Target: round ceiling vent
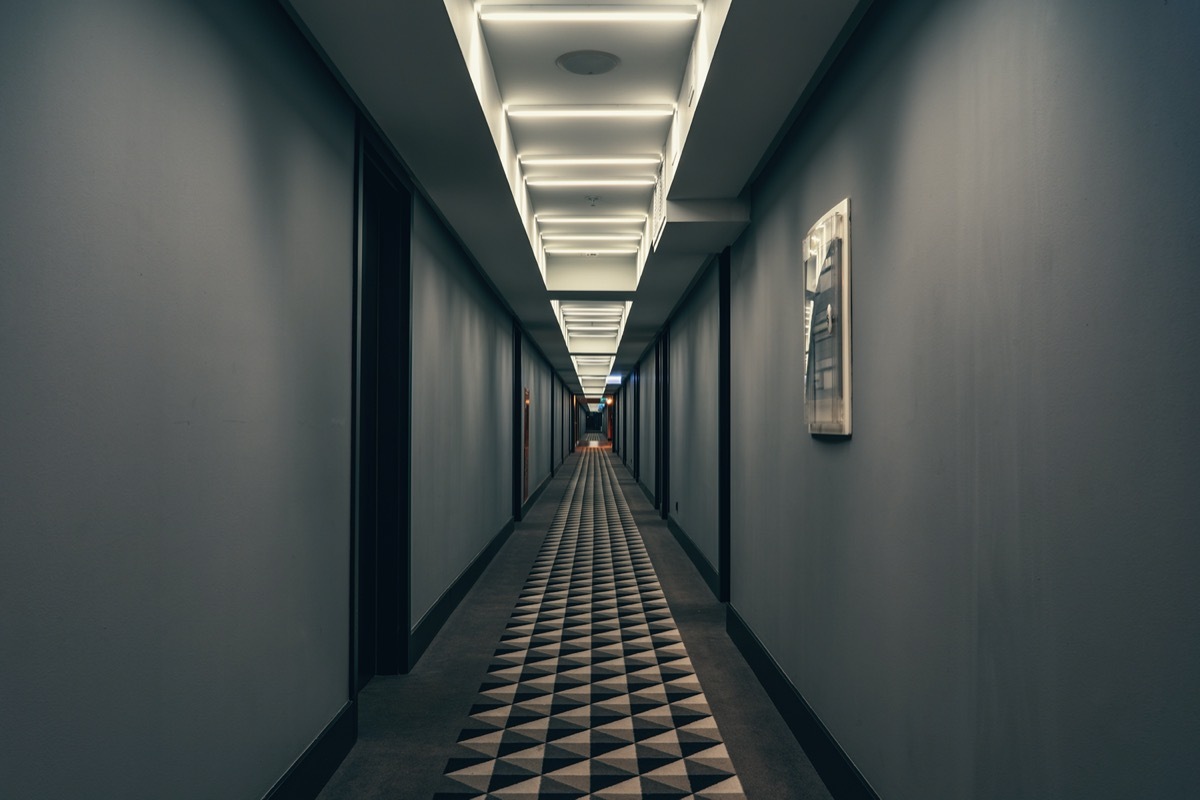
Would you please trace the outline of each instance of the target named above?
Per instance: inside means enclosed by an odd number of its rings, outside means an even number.
[[[591,50],[579,50],[566,53],[557,58],[555,63],[561,68],[571,73],[581,75],[597,75],[606,73],[612,70],[620,64],[620,58],[613,54],[601,51]]]

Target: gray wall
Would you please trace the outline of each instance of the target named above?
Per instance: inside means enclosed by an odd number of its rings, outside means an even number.
[[[550,475],[551,468],[550,417],[550,408],[553,398],[551,383],[551,369],[526,336],[523,343],[522,367],[523,385],[530,391],[529,490],[531,495]]]
[[[627,467],[632,467],[632,462],[636,432],[633,423],[633,415],[634,399],[632,379],[628,375],[620,391],[621,399],[621,411],[623,418],[625,432],[622,439],[621,456],[624,463]]]
[[[1200,147],[1200,6],[1185,3],[977,2],[877,4],[878,17],[852,43],[848,59],[753,191],[754,224],[733,252],[733,603],[884,799],[1191,797],[1200,778],[1200,694],[1200,606],[1197,602],[1200,436],[1193,397],[1200,388]],[[802,397],[800,313],[800,237],[808,225],[845,196],[852,198],[854,434],[850,442],[828,443],[807,436],[794,403],[781,421],[779,399]]]
[[[572,411],[570,391],[560,379],[555,377],[555,389],[558,406],[555,412],[556,442],[557,465],[561,465],[571,451],[571,423]]]
[[[655,445],[656,427],[655,410],[657,345],[654,345],[639,363],[639,386],[638,390],[639,420],[639,480],[648,490],[655,490]]]
[[[563,444],[562,421],[563,410],[562,405],[563,392],[560,380],[557,375],[551,372],[551,392],[552,416],[550,436],[552,459],[552,465],[556,470],[561,463],[563,458],[562,448]]]
[[[715,569],[718,562],[717,514],[719,317],[718,269],[715,263],[706,272],[671,323],[669,344],[670,428],[670,514]]]
[[[497,304],[462,251],[426,203],[415,198],[412,239],[412,541],[412,622],[413,627],[511,518],[512,432],[510,424],[512,407],[513,344],[511,318]]]
[[[7,122],[0,130],[0,479],[0,773],[5,797],[261,798],[347,701],[350,444],[353,110],[279,9],[271,4],[90,0],[9,6],[0,30],[0,100]]]

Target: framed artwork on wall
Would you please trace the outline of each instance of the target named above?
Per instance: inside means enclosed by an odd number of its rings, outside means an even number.
[[[850,437],[852,428],[851,402],[852,396],[851,370],[850,233],[849,199],[847,197],[819,219],[809,230],[803,242],[805,294],[805,413],[810,434]]]

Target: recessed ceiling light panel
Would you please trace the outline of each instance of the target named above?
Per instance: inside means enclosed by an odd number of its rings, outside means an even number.
[[[593,217],[585,216],[556,216],[536,215],[537,221],[541,224],[601,224],[614,225],[635,224],[640,225],[644,224],[646,219],[645,215],[637,216],[597,216]]]
[[[522,165],[527,166],[655,166],[661,163],[661,155],[613,156],[576,157],[570,156],[545,156],[521,155],[519,159]]]
[[[532,118],[555,119],[590,118],[661,118],[674,116],[674,106],[666,104],[613,104],[609,105],[523,105],[507,106],[507,113],[510,118]]]
[[[629,233],[563,234],[546,233],[542,234],[543,241],[627,241],[638,241],[642,240],[642,233]]]
[[[576,22],[687,22],[697,20],[700,9],[694,4],[673,5],[614,5],[610,6],[588,5],[480,5],[479,18],[486,22],[549,22],[553,23]]]
[[[589,256],[612,255],[623,255],[634,254],[638,252],[638,247],[583,248],[571,248],[545,247],[545,253],[553,255],[578,255]]]
[[[534,187],[576,187],[599,186],[619,187],[652,186],[658,181],[652,177],[644,177],[642,178],[605,178],[581,179],[531,178],[526,179],[527,185]]]

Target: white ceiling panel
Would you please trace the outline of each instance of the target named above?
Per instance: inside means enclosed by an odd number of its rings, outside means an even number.
[[[590,184],[585,186],[559,187],[530,186],[529,191],[538,213],[565,215],[594,213],[599,210],[607,214],[628,214],[645,213],[653,191],[653,186],[633,187],[605,186]]]
[[[695,21],[651,24],[630,22],[608,23],[583,22],[537,23],[505,23],[484,21],[482,27],[503,100],[509,104],[609,103],[674,103],[678,95],[695,28]],[[567,53],[581,50],[599,51],[617,56],[621,60],[613,70],[604,74],[576,75],[557,65],[557,59]]]
[[[543,255],[542,247],[601,251],[607,244],[645,244],[635,239],[604,239],[600,234],[640,237],[651,227],[653,187],[523,185],[526,179],[656,177],[668,137],[684,151],[667,166],[669,192],[660,208],[678,208],[678,200],[729,201],[739,196],[835,49],[843,42],[871,0],[698,0],[692,3],[636,3],[631,0],[482,0],[378,2],[374,0],[282,0],[353,96],[395,146],[419,188],[436,207],[523,326],[569,386],[594,398],[603,392],[602,373],[627,373],[664,323],[700,269],[739,230],[736,219],[669,219],[659,252],[650,253],[639,276],[637,255]],[[545,118],[512,115],[524,106],[634,106],[663,105],[672,113],[652,118]],[[556,65],[558,57],[575,49],[613,53],[621,62],[605,74],[575,75]],[[575,327],[590,316],[577,309],[604,309],[618,320],[617,336],[568,336],[561,309],[575,307]],[[643,157],[642,164],[562,164],[531,161],[543,157]],[[665,6],[684,7],[683,19],[650,23],[643,12]],[[678,96],[687,71],[699,89],[692,106]],[[488,17],[487,8],[521,11],[525,21],[502,21]],[[551,21],[530,22],[528,10]],[[612,13],[643,18],[613,21]],[[596,238],[554,239],[555,234]]]
[[[518,153],[558,156],[580,156],[661,153],[671,124],[671,117],[640,119],[614,118],[563,118],[553,119],[518,117],[510,116],[509,122]]]

